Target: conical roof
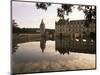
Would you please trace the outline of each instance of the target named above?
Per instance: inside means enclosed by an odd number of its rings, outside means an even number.
[[[41,25],[44,25],[43,18],[41,21]]]

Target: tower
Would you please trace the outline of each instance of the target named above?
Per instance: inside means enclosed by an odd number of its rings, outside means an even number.
[[[41,20],[40,29],[40,35],[43,36],[45,35],[45,25],[43,21],[43,19]]]

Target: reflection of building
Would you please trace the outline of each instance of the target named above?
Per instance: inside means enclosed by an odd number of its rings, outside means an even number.
[[[40,47],[42,51],[43,53],[44,51],[46,42],[46,38],[42,37],[41,36],[40,43]]]
[[[65,39],[61,39],[57,38],[55,39],[56,43],[55,41],[55,47],[56,51],[57,51],[61,54],[65,54],[65,53],[69,54],[69,50],[68,45],[69,44],[67,40]]]
[[[41,36],[44,36],[45,34],[45,25],[43,21],[43,18],[40,25],[40,32]]]
[[[80,41],[78,42],[74,40],[69,39],[71,38],[62,37],[62,39],[61,39],[58,37],[56,37],[55,42],[55,50],[59,52],[61,54],[65,54],[65,53],[69,54],[69,52],[73,52],[82,53],[96,53],[96,48],[95,43],[92,42],[88,40],[89,41],[84,42]]]
[[[55,35],[58,36],[61,34],[63,36],[68,36],[72,38],[79,38],[79,37],[83,38],[84,35],[87,35],[91,33],[89,32],[95,32],[95,30],[96,26],[95,28],[96,25],[94,21],[91,22],[87,28],[85,25],[86,21],[84,20],[75,20],[71,21],[67,20],[60,20],[57,22],[55,22]]]

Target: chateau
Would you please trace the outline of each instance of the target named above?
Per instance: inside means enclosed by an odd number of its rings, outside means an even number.
[[[69,19],[65,20],[60,20],[57,22],[55,22],[55,36],[64,36],[72,38],[70,39],[81,38],[86,38],[86,36],[90,35],[91,32],[95,32],[96,30],[96,24],[94,20],[90,23],[89,22],[88,26],[85,25],[86,21],[87,20],[75,20],[69,21]]]

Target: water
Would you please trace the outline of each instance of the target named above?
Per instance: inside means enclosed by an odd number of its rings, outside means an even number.
[[[12,55],[12,71],[15,73],[21,73],[36,72],[40,72],[55,71],[70,70],[87,69],[95,69],[95,47],[94,42],[93,44],[90,40],[90,42],[86,41],[88,42],[80,42],[76,40],[76,41],[71,40],[64,38],[63,39],[57,38],[54,40],[46,40],[45,38],[41,38],[37,41],[38,40],[31,40],[19,42],[15,44],[14,43],[14,47]]]

